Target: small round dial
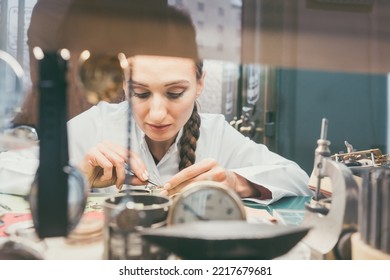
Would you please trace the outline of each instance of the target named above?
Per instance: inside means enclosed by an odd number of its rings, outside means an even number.
[[[176,196],[167,220],[168,224],[176,224],[199,221],[220,220],[245,220],[246,218],[244,207],[238,195],[233,190],[226,187],[221,183],[210,181],[200,181],[191,184]]]

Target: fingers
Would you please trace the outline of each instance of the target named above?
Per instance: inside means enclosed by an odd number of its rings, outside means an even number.
[[[143,180],[140,179],[136,176],[131,176],[131,178],[130,179],[125,181],[125,184],[128,184],[134,186],[140,186],[148,184]]]
[[[221,182],[225,182],[228,177],[228,171],[223,168],[213,159],[206,159],[189,167],[184,169],[171,178],[164,186],[164,190],[162,192],[163,195],[172,195],[180,191],[185,187],[193,182],[197,181],[210,180]]]
[[[149,179],[149,175],[146,167],[144,163],[139,156],[135,153],[131,151],[130,152],[130,166],[131,170],[133,170],[135,175],[139,178],[141,182],[144,182]]]
[[[137,184],[142,184],[142,180],[148,180],[148,174],[145,165],[139,156],[133,152],[129,152],[126,148],[107,141],[99,144],[88,151],[85,158],[81,164],[82,169],[89,179],[90,182],[93,187],[106,187],[114,184],[120,189],[126,178],[125,164],[130,154],[130,165],[136,176],[131,176],[133,177],[131,181]]]
[[[98,164],[103,170],[103,174],[100,178],[101,181],[106,181],[116,177],[115,182],[117,187],[121,186],[124,180],[125,176],[124,164],[126,160],[128,155],[127,150],[117,145],[110,143],[106,142],[97,145],[95,153],[94,158]],[[115,173],[113,168],[115,167]]]
[[[205,159],[188,167],[182,170],[171,178],[164,186],[164,189],[169,190],[178,186],[184,182],[196,177],[210,170],[218,164],[214,159]]]

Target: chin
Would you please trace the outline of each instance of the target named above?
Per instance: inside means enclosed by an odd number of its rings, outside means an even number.
[[[157,142],[167,142],[171,141],[174,142],[174,141],[176,137],[177,133],[175,134],[163,134],[149,133],[145,135],[151,140]]]

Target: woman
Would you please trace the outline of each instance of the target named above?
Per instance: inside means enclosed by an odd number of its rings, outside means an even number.
[[[196,64],[193,59],[150,55],[138,55],[129,59],[129,72],[132,78],[128,80],[127,94],[131,99],[134,121],[131,131],[131,166],[136,175],[131,182],[135,185],[144,184],[148,178],[164,186],[163,194],[172,195],[193,181],[206,180],[219,181],[232,188],[242,197],[259,199],[264,203],[270,203],[284,196],[309,195],[307,174],[296,164],[268,150],[264,145],[256,143],[243,136],[229,125],[221,115],[207,114],[198,114],[196,100],[203,90],[205,74],[202,70],[201,63]],[[118,105],[101,102],[101,103],[71,120],[69,126],[71,157],[77,161],[81,160],[80,167],[87,177],[92,187],[106,187],[114,184],[120,189],[125,179],[124,165],[130,155],[126,148],[127,101]]]
[[[135,185],[145,184],[147,178],[164,187],[163,194],[171,195],[176,193],[191,182],[202,180],[213,180],[221,182],[235,190],[241,197],[258,199],[265,203],[270,203],[284,196],[311,195],[308,186],[308,176],[297,164],[269,151],[266,146],[256,143],[245,137],[231,127],[224,119],[222,115],[206,114],[199,114],[196,101],[202,92],[205,76],[198,55],[195,38],[196,34],[190,17],[186,14],[168,6],[155,9],[134,9],[131,17],[126,16],[127,27],[118,30],[127,30],[131,36],[122,36],[127,43],[125,53],[129,56],[125,89],[128,99],[132,102],[131,142],[130,152],[127,148],[128,138],[128,101],[117,104],[102,102],[69,121],[68,125],[70,156],[71,164],[77,164],[86,175],[92,187],[111,191],[113,185],[120,189],[125,179],[125,164],[130,156],[130,165],[135,174],[130,184]],[[70,21],[73,25],[75,20]]]

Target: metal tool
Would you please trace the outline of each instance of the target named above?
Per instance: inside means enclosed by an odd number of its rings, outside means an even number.
[[[125,179],[125,183],[127,184],[131,184],[131,178],[134,176],[136,176],[133,170],[130,169],[128,164],[126,162],[125,164],[125,175],[126,175]],[[160,186],[160,185],[149,179],[145,181],[152,185],[156,187]],[[145,180],[140,179],[143,181]]]
[[[377,167],[381,166],[390,167],[390,155],[386,154],[382,154],[381,150],[377,148],[373,149],[364,150],[356,151],[351,144],[345,141],[345,145],[347,149],[347,152],[343,152],[337,153],[331,156],[333,160],[343,163],[350,167]]]
[[[320,253],[323,257],[333,249],[338,248],[339,242],[343,237],[343,233],[349,233],[357,230],[357,211],[358,187],[351,171],[348,167],[341,163],[334,161],[330,156],[329,149],[330,141],[326,140],[327,126],[327,119],[322,120],[321,138],[317,141],[318,146],[315,152],[315,161],[313,173],[318,179],[317,191],[310,204],[306,205],[307,212],[301,225],[311,226],[312,228],[308,235],[304,238],[303,242],[310,246],[315,252]],[[332,193],[331,200],[326,202],[319,195],[321,187],[320,179],[328,176],[332,184]],[[348,256],[343,256],[343,258],[348,258]]]
[[[359,194],[359,210],[358,214],[360,239],[369,246],[375,249],[380,250],[388,254],[390,253],[390,190],[390,169],[383,167],[372,167],[363,174],[363,182]]]

